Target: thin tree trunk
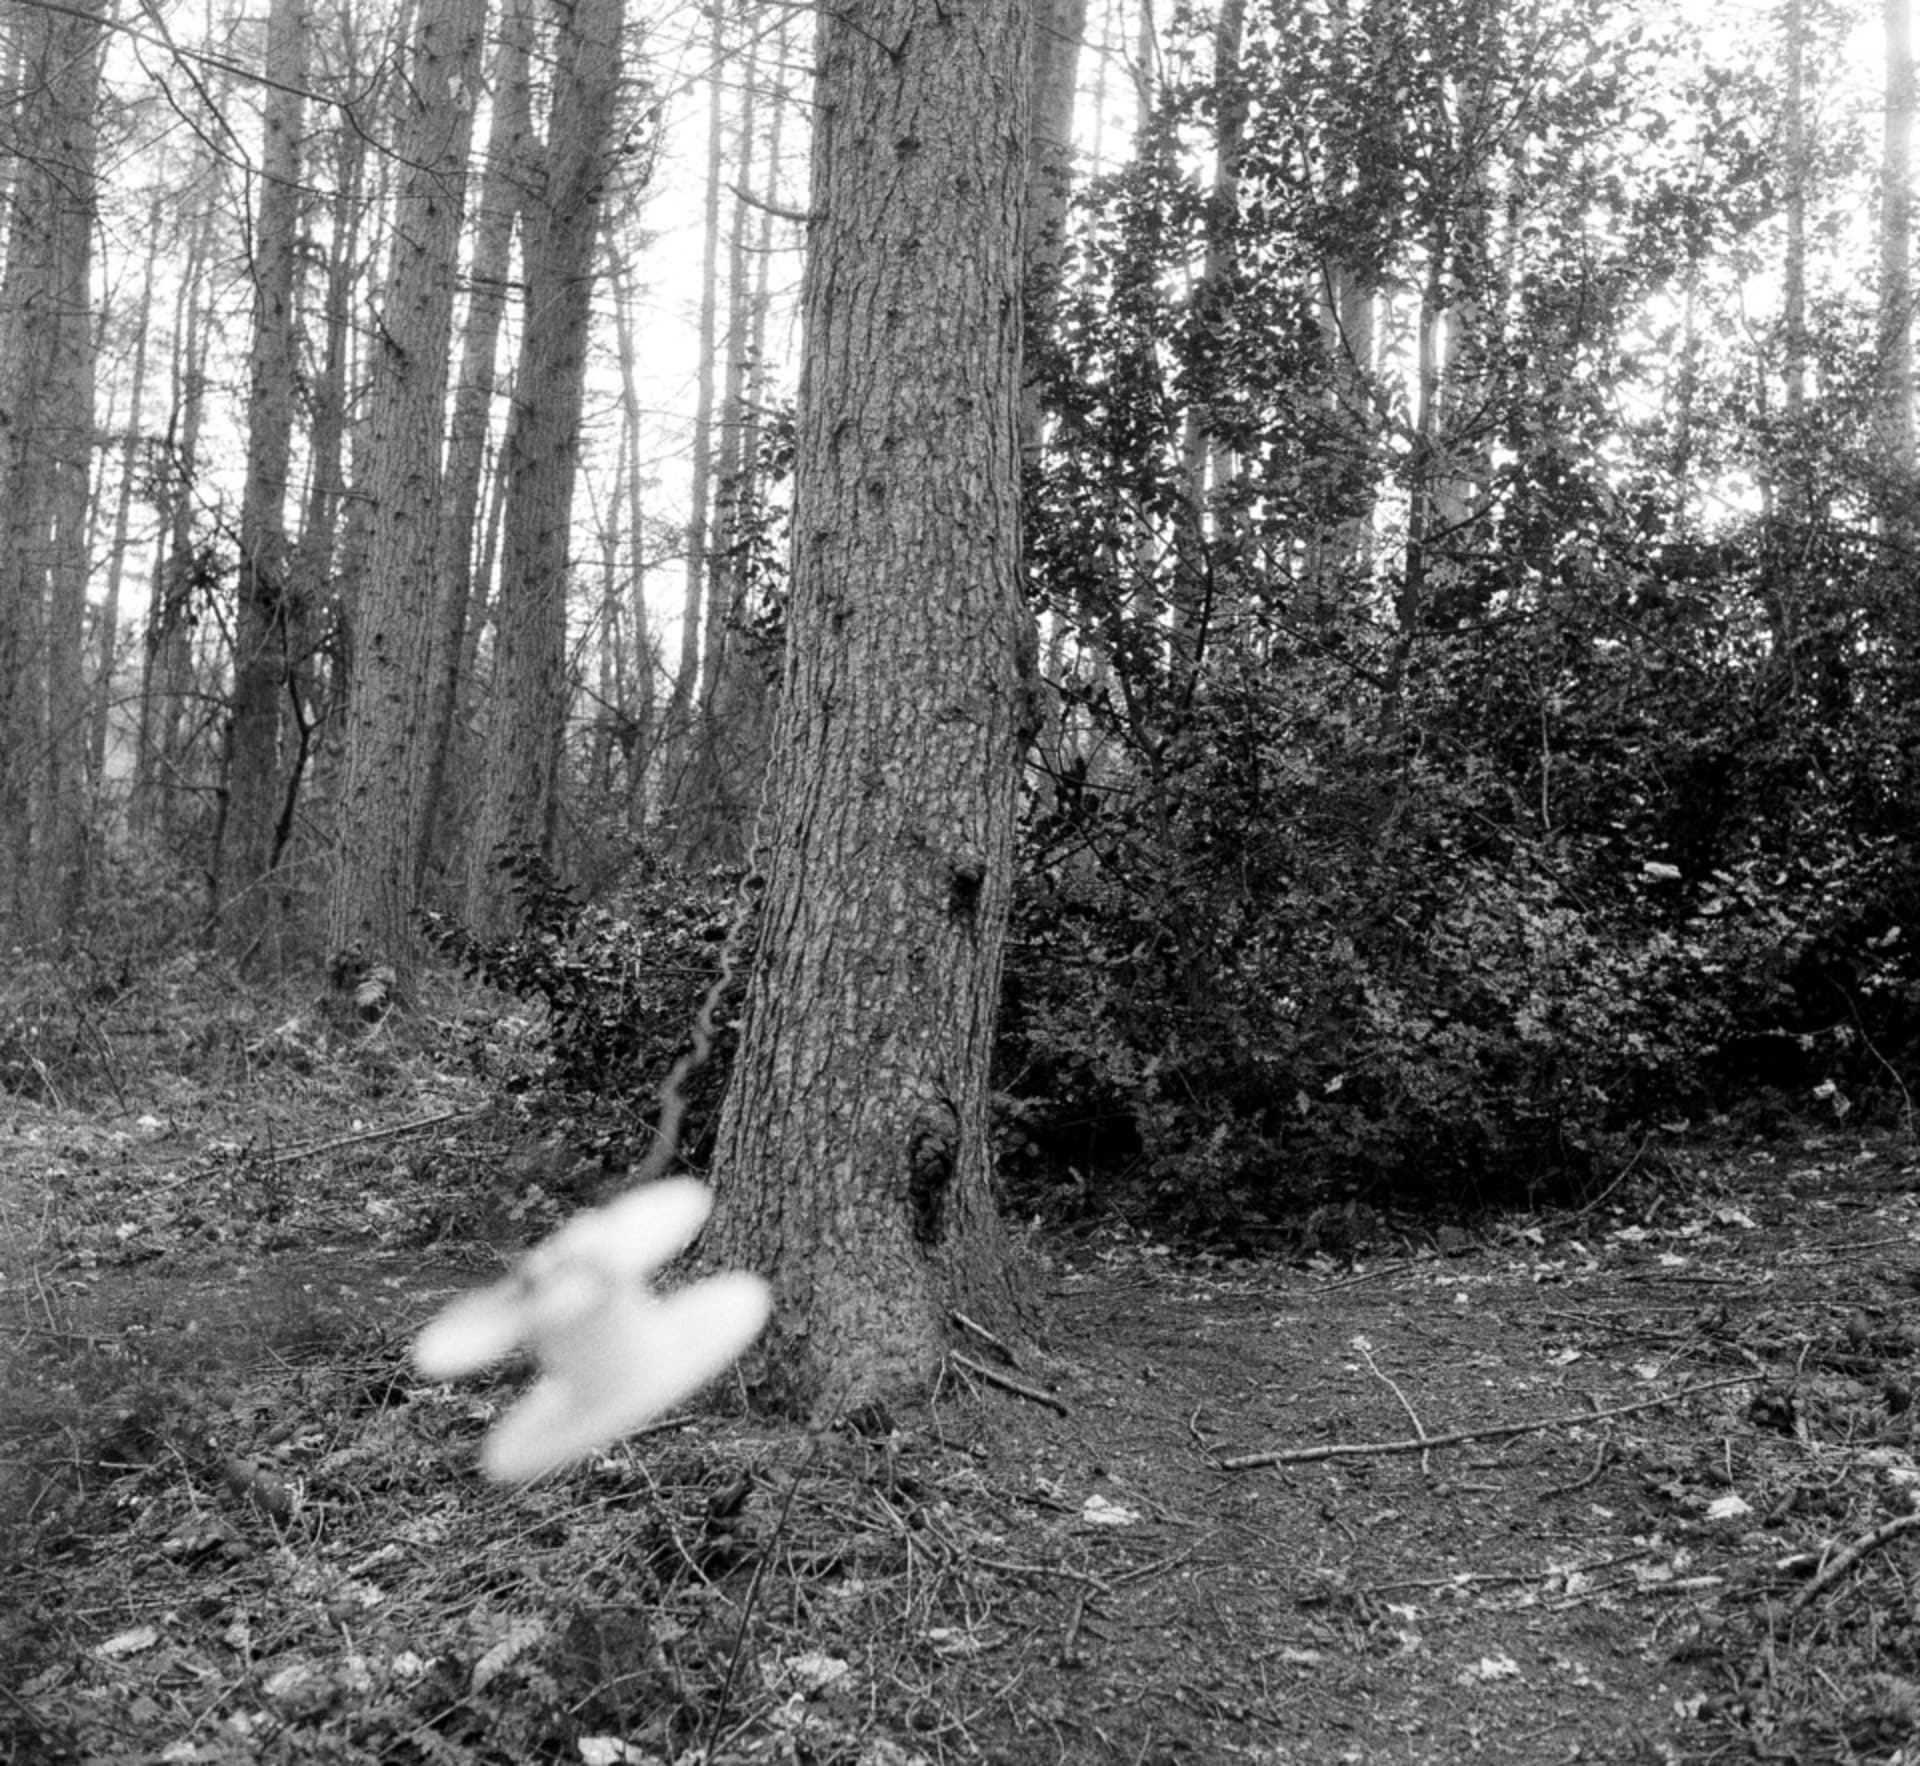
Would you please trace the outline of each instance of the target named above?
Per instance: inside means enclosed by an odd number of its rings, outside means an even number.
[[[450,421],[436,557],[430,693],[416,823],[419,846],[414,856],[415,888],[425,890],[440,830],[446,825],[447,784],[455,748],[460,691],[469,654],[469,628],[474,619],[476,541],[498,369],[499,340],[507,304],[513,235],[531,130],[530,60],[534,28],[533,0],[505,0],[493,73],[493,111],[482,179],[478,193],[461,363]]]
[[[270,886],[275,830],[282,808],[280,738],[287,659],[288,544],[286,514],[298,368],[295,303],[298,280],[304,101],[311,46],[310,0],[272,0],[266,54],[265,132],[252,254],[253,319],[247,414],[247,459],[240,528],[240,558],[224,847],[214,866],[215,911],[232,950],[248,963],[273,954],[264,949],[274,917]]]
[[[1073,131],[1078,85],[1079,59],[1087,22],[1088,0],[1037,0],[1033,15],[1033,43],[1030,60],[1031,97],[1024,215],[1025,291],[1030,336],[1043,339],[1052,331],[1073,181]],[[1021,419],[1022,458],[1029,466],[1037,462],[1044,423],[1038,387],[1031,379],[1023,392]]]
[[[714,409],[716,389],[721,197],[725,178],[722,64],[727,54],[721,7],[713,9],[702,264],[698,317],[695,406],[690,444],[691,477],[686,535],[686,578],[679,657],[665,719],[665,800],[676,813],[688,808],[690,760],[695,739],[694,720],[700,700],[701,646],[711,594],[709,546],[712,514]]]
[[[156,550],[144,643],[140,719],[132,818],[135,826],[156,836],[162,850],[171,851],[186,759],[182,722],[191,669],[191,619],[199,575],[194,532],[195,489],[207,386],[206,359],[210,329],[201,321],[213,210],[203,206],[193,229],[175,310],[171,398],[161,482],[161,536]]]
[[[1177,669],[1176,692],[1183,697],[1191,693],[1204,660],[1217,583],[1211,553],[1220,528],[1209,512],[1217,443],[1212,404],[1217,375],[1210,367],[1211,349],[1202,344],[1202,359],[1190,366],[1191,386],[1181,432],[1182,503],[1176,531],[1172,612],[1172,649]],[[1222,0],[1215,27],[1213,46],[1215,113],[1214,169],[1205,222],[1205,249],[1201,275],[1190,301],[1190,323],[1217,343],[1232,326],[1235,301],[1240,165],[1248,102],[1240,64],[1245,20],[1245,0]]]
[[[629,550],[626,620],[631,632],[630,672],[620,685],[621,746],[626,773],[624,798],[628,833],[637,835],[647,824],[649,779],[653,769],[658,660],[646,602],[647,567],[643,461],[641,448],[643,425],[632,282],[610,231],[608,241],[609,277],[621,387],[621,495],[624,499]]]
[[[527,845],[549,859],[554,851],[558,779],[568,700],[566,633],[569,522],[576,471],[601,195],[615,149],[613,122],[621,62],[622,0],[576,0],[560,42],[542,186],[522,211],[528,307],[507,444],[508,488],[482,796],[469,863],[469,922],[485,931],[506,921],[506,883],[496,861],[504,849]]]
[[[112,529],[107,548],[107,569],[97,634],[96,684],[89,737],[89,774],[96,793],[104,788],[110,732],[116,701],[116,679],[121,663],[120,626],[125,561],[130,542],[132,501],[144,437],[143,423],[152,315],[161,238],[163,205],[157,195],[150,205],[146,258],[134,323],[134,353],[129,375],[129,407],[122,439]]]
[[[1906,562],[1914,530],[1915,453],[1912,258],[1912,157],[1916,102],[1915,65],[1912,38],[1912,0],[1884,0],[1885,105],[1881,177],[1880,271],[1877,358],[1879,401],[1877,426],[1884,480],[1878,510],[1881,532],[1896,565]]]

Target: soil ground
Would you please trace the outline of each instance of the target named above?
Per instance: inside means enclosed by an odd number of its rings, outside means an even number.
[[[1117,1223],[1029,1238],[1049,1336],[1014,1362],[975,1338],[930,1406],[807,1435],[727,1414],[728,1394],[543,1485],[500,1492],[473,1475],[474,1444],[525,1372],[433,1386],[410,1370],[409,1336],[448,1295],[488,1278],[556,1216],[554,1161],[513,1150],[477,1086],[400,1058],[345,1068],[287,1059],[226,1086],[121,1087],[97,1106],[0,1097],[0,1758],[23,1762],[755,1762],[827,1763],[1822,1761],[1920,1762],[1920,1468],[1910,1431],[1920,1320],[1919,1158],[1908,1140],[1839,1138],[1685,1149],[1583,1210],[1438,1228],[1364,1212],[1317,1223],[1294,1258],[1230,1259],[1162,1245]]]

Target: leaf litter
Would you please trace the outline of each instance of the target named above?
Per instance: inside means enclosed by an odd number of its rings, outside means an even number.
[[[1118,1226],[1032,1240],[1046,1329],[1037,1350],[995,1342],[963,1320],[950,1377],[925,1409],[809,1433],[734,1415],[727,1388],[562,1476],[503,1492],[475,1476],[477,1442],[524,1386],[524,1367],[456,1385],[426,1382],[407,1360],[410,1335],[441,1301],[498,1273],[506,1240],[537,1237],[544,1197],[496,1193],[516,1159],[500,1116],[445,1088],[391,1085],[377,1107],[279,1101],[271,1148],[208,1105],[188,1129],[20,1108],[7,1117],[0,1329],[11,1408],[0,1447],[7,1606],[0,1620],[0,1757],[20,1761],[691,1762],[1508,1761],[1920,1761],[1920,1465],[1913,1446],[1920,1164],[1905,1144],[1828,1136],[1790,1146],[1680,1149],[1676,1177],[1590,1213],[1483,1221],[1465,1239],[1388,1218],[1348,1262],[1235,1259],[1173,1247]]]

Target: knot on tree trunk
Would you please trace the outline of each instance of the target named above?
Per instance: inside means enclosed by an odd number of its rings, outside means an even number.
[[[953,1180],[960,1143],[960,1121],[952,1101],[929,1091],[920,1100],[912,1117],[907,1140],[907,1194],[915,1238],[922,1247],[930,1249],[941,1240],[945,1220],[947,1196]]]

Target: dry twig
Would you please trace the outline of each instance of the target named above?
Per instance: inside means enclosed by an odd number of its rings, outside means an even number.
[[[1748,1373],[1685,1387],[1673,1393],[1620,1406],[1527,1421],[1458,1430],[1439,1435],[1375,1443],[1331,1443],[1314,1447],[1266,1451],[1217,1459],[1215,1463],[1223,1470],[1243,1470],[1275,1465],[1318,1462],[1338,1458],[1355,1458],[1418,1452],[1480,1440],[1500,1439],[1594,1422],[1673,1404],[1692,1396],[1755,1382],[1761,1375]]]
[[[277,1153],[255,1156],[258,1164],[279,1165],[338,1151],[345,1148],[393,1138],[481,1115],[484,1107],[471,1107],[441,1113],[298,1147]]]
[[[1355,1345],[1371,1373],[1389,1388],[1398,1401],[1413,1427],[1416,1437],[1424,1444],[1428,1439],[1427,1433],[1418,1415],[1398,1384],[1379,1367],[1373,1356],[1370,1345],[1362,1339],[1356,1341]],[[1420,1467],[1424,1476],[1431,1473],[1431,1451],[1423,1448]]]
[[[1816,1576],[1788,1602],[1788,1612],[1801,1611],[1872,1552],[1893,1539],[1920,1526],[1920,1514],[1908,1514],[1886,1523],[1854,1541],[1827,1561]]]
[[[955,1349],[949,1352],[951,1361],[970,1372],[983,1381],[1053,1410],[1063,1417],[1071,1416],[1070,1409],[1065,1402],[1039,1388],[1013,1379],[990,1368]]]
[[[955,1323],[984,1343],[999,1352],[1010,1367],[1019,1368],[1019,1360],[1014,1351],[998,1336],[963,1313],[956,1310],[951,1315]]]

